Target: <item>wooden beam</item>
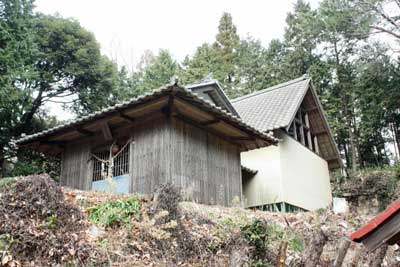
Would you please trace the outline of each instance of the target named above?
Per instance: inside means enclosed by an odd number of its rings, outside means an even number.
[[[324,159],[329,163],[333,163],[339,160],[336,158],[327,158],[329,159]]]
[[[101,128],[104,138],[106,141],[110,141],[113,140],[113,136],[110,128],[107,122],[105,120],[103,123],[102,121],[102,126]]]
[[[255,141],[257,140],[253,137],[231,137],[235,140],[242,141]]]
[[[76,127],[73,128],[79,133],[85,136],[93,136],[95,133],[89,130],[85,129],[81,127],[76,126]]]
[[[181,120],[186,123],[198,128],[202,129],[215,135],[221,138],[237,145],[238,145],[242,144],[238,142],[237,141],[230,137],[220,133],[214,130],[201,125],[199,122],[192,119],[182,114],[178,113],[174,114],[174,117]]]
[[[56,146],[64,147],[66,143],[62,141],[40,141],[40,144],[49,145],[58,145]]]
[[[324,135],[322,134],[326,134],[329,133],[325,130],[322,130],[322,131],[313,132],[311,133],[315,136]]]
[[[119,111],[119,116],[126,121],[131,122],[129,123],[134,123],[135,121],[136,120],[132,117],[127,115],[122,111]]]
[[[221,120],[219,119],[216,119],[212,120],[199,123],[203,126],[207,126],[221,122]]]
[[[306,112],[313,112],[318,110],[318,107],[316,106],[309,108],[304,111]]]
[[[174,102],[174,96],[172,95],[170,95],[168,99],[167,105],[162,108],[161,111],[164,114],[169,117],[172,113],[172,109]]]
[[[183,100],[189,104],[203,111],[206,109],[208,113],[213,115],[214,117],[228,124],[232,125],[232,119],[228,118],[229,117],[224,117],[224,115],[221,115],[220,112],[213,110],[212,108],[206,107],[203,105],[183,95],[179,95],[179,98]],[[251,136],[257,137],[252,131],[247,129],[243,127],[244,128],[239,128],[240,130],[241,131]],[[271,142],[269,142],[267,143],[271,144]]]

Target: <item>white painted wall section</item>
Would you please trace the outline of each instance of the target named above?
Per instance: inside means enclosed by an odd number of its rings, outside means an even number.
[[[253,170],[258,170],[257,174],[250,180],[244,182],[243,187],[244,202],[246,207],[258,206],[283,201],[283,195],[280,161],[280,150],[278,146],[272,146],[241,153],[241,164]]]
[[[316,154],[292,138],[285,134],[283,136],[283,141],[279,143],[280,150],[283,191],[283,196],[284,202],[309,210],[315,210],[321,208],[325,208],[331,204],[332,200],[329,171],[327,162]]]
[[[329,171],[327,162],[316,154],[286,134],[278,131],[277,135],[282,141],[276,146],[272,146],[241,153],[242,166],[259,171],[253,178],[243,183],[243,191],[245,204],[246,208],[280,202],[285,202],[302,208],[308,210],[314,210],[327,207],[331,204],[332,200]]]

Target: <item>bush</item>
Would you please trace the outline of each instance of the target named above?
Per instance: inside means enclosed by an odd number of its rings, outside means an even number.
[[[120,199],[113,201],[109,201],[88,209],[89,215],[89,219],[95,224],[107,227],[114,226],[119,226],[128,224],[133,216],[137,215],[140,209],[140,201],[137,196],[133,196],[126,199]]]
[[[268,262],[266,260],[266,255],[268,244],[268,228],[266,222],[258,219],[254,219],[251,223],[241,227],[241,231],[247,241],[253,248],[253,252],[251,257],[249,261],[249,265],[253,267],[264,266],[268,266]]]
[[[169,183],[161,185],[156,191],[155,194],[155,205],[153,208],[153,215],[163,210],[168,211],[169,215],[164,219],[164,223],[165,222],[178,219],[178,207],[179,203],[182,199],[181,193],[179,189],[173,185]]]
[[[17,261],[20,266],[31,266],[33,262],[35,266],[61,266],[67,262],[72,262],[76,266],[88,266],[96,257],[96,251],[85,239],[84,230],[86,226],[83,215],[79,208],[64,199],[63,192],[48,175],[43,174],[13,179],[2,180],[3,188],[8,189],[2,191],[0,195],[0,238],[0,248],[6,256],[2,261],[7,263]]]

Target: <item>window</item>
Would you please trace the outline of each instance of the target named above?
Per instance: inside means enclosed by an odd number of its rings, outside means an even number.
[[[109,154],[110,154],[109,150],[104,150],[102,151],[93,153],[93,174],[92,181],[98,181],[103,180],[107,177],[109,165]],[[129,162],[130,146],[125,144],[121,151],[116,152],[117,156],[113,158],[113,177],[124,175],[129,173]]]

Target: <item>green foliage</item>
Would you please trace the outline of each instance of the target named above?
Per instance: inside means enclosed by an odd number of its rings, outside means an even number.
[[[314,86],[320,96],[337,144],[348,168],[382,166],[396,159],[387,148],[388,142],[396,144],[400,151],[400,116],[398,111],[400,95],[398,85],[400,81],[399,64],[391,54],[392,50],[383,43],[371,43],[370,34],[379,28],[398,40],[400,28],[389,21],[392,16],[385,16],[385,5],[389,2],[382,0],[324,0],[314,9],[304,0],[297,0],[292,11],[287,15],[285,32],[283,40],[272,40],[265,48],[260,41],[249,36],[240,39],[232,15],[223,12],[218,25],[218,31],[213,42],[200,45],[192,56],[187,56],[180,65],[167,50],[160,50],[156,56],[148,49],[142,57],[136,71],[130,73],[123,67],[118,69],[116,65],[100,53],[100,48],[94,36],[75,20],[34,13],[34,0],[0,0],[0,132],[0,168],[17,156],[21,163],[15,164],[13,174],[24,174],[39,173],[43,167],[41,156],[33,155],[31,165],[10,143],[11,138],[17,138],[23,133],[30,134],[51,126],[42,122],[51,118],[42,107],[49,102],[62,102],[77,114],[85,114],[142,94],[168,83],[174,75],[178,75],[181,83],[195,83],[210,74],[221,83],[228,96],[232,98],[253,92],[300,76],[307,73],[312,77]],[[65,101],[65,96],[75,97],[72,103]],[[392,12],[399,13],[400,9],[394,7]],[[8,174],[2,169],[3,176]]]
[[[51,230],[55,230],[57,227],[58,220],[58,216],[55,214],[50,214],[47,218],[45,222],[41,225],[42,228],[46,228]]]
[[[0,252],[8,251],[13,243],[16,242],[16,241],[12,235],[10,234],[0,234]]]
[[[356,201],[360,198],[366,198],[365,201],[371,205],[375,203],[369,202],[374,199],[378,200],[377,207],[379,210],[383,210],[391,203],[400,198],[399,190],[400,186],[400,180],[398,164],[391,166],[386,166],[383,168],[376,167],[372,168],[367,168],[352,174],[348,177],[339,179],[333,185],[333,195],[341,197],[346,196],[352,196],[351,201]]]
[[[267,245],[268,245],[267,240],[268,235],[267,226],[266,222],[257,219],[255,220],[254,220],[249,224],[242,227],[241,230],[244,235],[244,236],[250,244],[255,246],[258,249],[266,249]]]
[[[7,177],[3,178],[0,178],[0,193],[1,191],[5,191],[7,190],[14,185],[17,179],[15,178],[17,177]]]
[[[262,266],[266,266],[267,263],[265,259],[265,255],[268,245],[268,228],[266,222],[258,219],[254,219],[251,223],[241,227],[241,231],[245,238],[249,243],[250,245],[254,247],[254,252],[250,260],[249,264],[253,267]]]
[[[46,103],[54,101],[64,103],[79,114],[97,110],[114,103],[119,95],[114,92],[118,87],[118,71],[116,65],[100,54],[100,48],[92,33],[81,27],[77,21],[56,16],[50,16],[33,13],[33,1],[15,0],[8,1],[0,0],[0,7],[0,128],[2,133],[0,137],[0,166],[2,174],[5,175],[4,162],[15,157],[16,151],[10,140],[19,137],[23,133],[28,134],[42,130],[50,125],[42,123],[50,118],[43,107]],[[68,96],[76,98],[71,102],[65,101]]]
[[[159,88],[161,86],[170,83],[172,77],[178,73],[179,66],[177,62],[173,59],[169,51],[165,50],[160,50],[159,53],[150,63],[145,69],[142,76],[141,92],[143,92]]]
[[[132,217],[138,214],[140,207],[140,199],[136,196],[132,196],[126,199],[119,199],[114,201],[110,201],[106,202],[94,207],[88,208],[89,215],[89,219],[94,223],[105,227],[125,225],[129,223]]]

